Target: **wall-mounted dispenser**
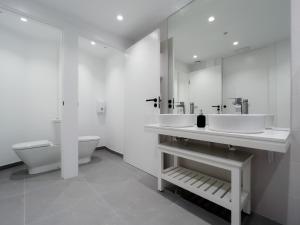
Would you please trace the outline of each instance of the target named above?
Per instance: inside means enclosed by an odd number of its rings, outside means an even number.
[[[106,105],[104,101],[97,101],[96,106],[96,112],[99,114],[104,114],[106,109]]]
[[[61,143],[61,121],[62,123],[61,119],[57,118],[56,118],[52,120],[53,126],[53,144],[59,146]]]

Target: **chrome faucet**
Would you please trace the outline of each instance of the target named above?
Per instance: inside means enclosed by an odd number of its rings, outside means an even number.
[[[242,103],[241,112],[243,114],[248,114],[249,112],[249,106],[248,99],[243,99]]]
[[[185,103],[183,102],[178,102],[180,103],[176,105],[176,107],[181,108],[182,108],[183,114],[185,114]]]
[[[196,106],[194,102],[191,102],[190,105],[190,114],[195,114],[195,109],[199,108],[197,107],[199,106]]]
[[[240,109],[241,114],[248,114],[249,112],[249,106],[248,99],[244,99],[239,97],[240,98],[231,98],[235,100],[234,101],[232,104],[235,106],[239,107]]]

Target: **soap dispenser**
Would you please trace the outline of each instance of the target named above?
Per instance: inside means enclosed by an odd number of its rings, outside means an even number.
[[[200,110],[200,115],[197,116],[197,127],[202,128],[204,128],[206,125],[206,116],[204,115],[202,110]]]

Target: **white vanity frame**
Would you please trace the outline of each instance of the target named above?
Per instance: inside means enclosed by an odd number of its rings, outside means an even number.
[[[251,214],[251,160],[253,156],[251,154],[247,154],[242,160],[235,160],[231,158],[225,158],[221,155],[207,153],[208,148],[205,149],[203,146],[199,147],[197,151],[188,147],[178,146],[173,146],[166,144],[158,144],[157,148],[159,153],[158,174],[158,191],[164,191],[164,181],[167,181],[191,192],[230,210],[231,210],[231,217],[232,225],[240,225],[241,221],[241,210],[248,214]],[[231,172],[231,183],[199,172],[178,166],[178,159],[179,157],[226,170]],[[173,166],[165,169],[164,166],[164,157],[165,153],[174,156]],[[231,154],[238,155],[242,152],[237,151]]]
[[[170,142],[166,143],[158,143],[157,148],[159,153],[158,168],[158,191],[164,191],[164,181],[167,181],[200,196],[230,210],[231,210],[231,225],[241,225],[241,213],[242,209],[246,214],[251,214],[251,162],[253,155],[248,152],[238,150],[233,152],[226,150],[221,150],[209,145],[183,145]],[[157,124],[144,126],[146,131],[153,132],[159,135],[164,135],[176,137],[186,138],[214,143],[218,143],[259,149],[274,152],[286,153],[289,148],[290,144],[290,131],[274,131],[269,130],[262,134],[234,134],[217,132],[211,131],[206,128],[188,127],[190,128],[179,128],[163,127]],[[229,182],[196,171],[181,167],[178,163],[178,158],[182,158],[194,161],[211,166],[230,171],[231,175],[231,181]],[[173,166],[165,169],[164,160],[165,153],[174,156]]]

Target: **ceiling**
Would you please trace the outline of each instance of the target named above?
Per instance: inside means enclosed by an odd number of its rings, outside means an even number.
[[[72,17],[75,17],[94,25],[104,30],[112,33],[131,41],[136,41],[149,33],[155,29],[159,23],[165,19],[192,0],[84,0],[31,0],[29,1],[37,2],[49,8],[54,9]],[[120,22],[116,20],[117,14],[122,14],[124,17],[124,21]]]
[[[21,19],[22,17],[19,15],[6,10],[0,9],[0,35],[2,34],[1,31],[6,31],[16,35],[20,35],[24,38],[28,38],[36,40],[48,41],[49,42],[55,42],[56,44],[60,43],[62,35],[61,31],[51,26],[36,21],[29,18],[27,18],[27,22],[22,22]],[[114,54],[123,54],[122,52],[100,42],[95,42],[93,46],[91,43],[93,41],[79,36],[78,42],[80,50],[94,55],[100,58],[104,59]]]
[[[28,22],[23,22],[19,19],[22,18],[18,15],[9,11],[4,10],[0,9],[0,31],[3,29],[30,38],[41,39],[41,40],[59,42],[61,39],[61,31],[51,26],[38,22],[37,21],[28,19]]]
[[[102,43],[98,42],[94,44],[96,45],[91,45],[91,41],[85,38],[80,37],[78,42],[79,44],[79,49],[82,51],[87,52],[100,58],[105,59],[112,55],[117,54],[123,54],[123,53]]]
[[[205,60],[232,55],[248,50],[262,47],[275,42],[289,38],[290,34],[290,0],[197,0],[192,3],[180,11],[169,18],[169,37],[174,37],[174,49],[176,58],[181,61],[190,64],[195,61],[192,55],[198,55],[197,60]],[[210,16],[214,16],[215,20],[212,24],[207,21]],[[235,41],[240,43],[236,46],[232,46]],[[224,32],[229,32],[225,35],[224,36]]]

